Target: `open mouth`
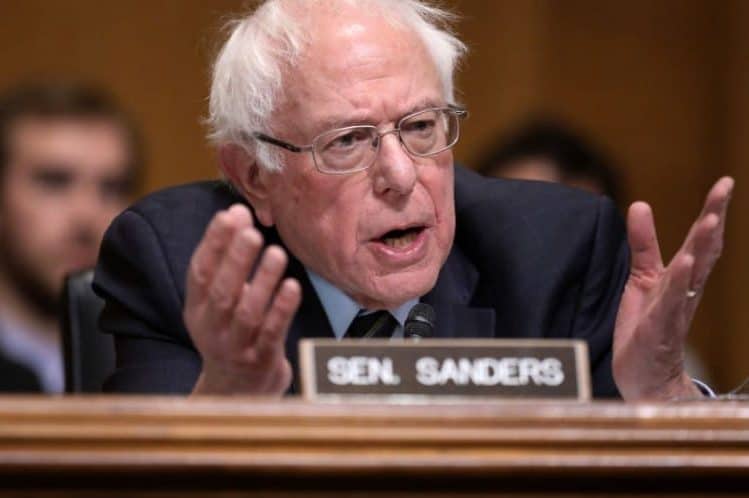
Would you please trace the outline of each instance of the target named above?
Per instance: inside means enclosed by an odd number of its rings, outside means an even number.
[[[398,249],[406,247],[413,243],[424,230],[425,226],[421,225],[402,229],[398,229],[392,230],[386,233],[377,240],[389,247]]]

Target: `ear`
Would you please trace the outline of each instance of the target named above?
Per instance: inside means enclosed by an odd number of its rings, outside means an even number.
[[[248,201],[252,207],[256,217],[261,224],[269,227],[274,224],[270,202],[270,173],[259,165],[253,156],[240,146],[235,144],[227,144],[219,148],[219,157],[220,169],[224,175],[232,184]]]

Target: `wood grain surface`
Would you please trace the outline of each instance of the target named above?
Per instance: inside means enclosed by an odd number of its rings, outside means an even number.
[[[124,496],[146,496],[150,493],[177,493],[181,496],[229,496],[242,492],[258,496],[482,496],[486,492],[528,496],[669,496],[660,493],[685,493],[697,496],[716,496],[749,489],[749,404],[736,402],[682,402],[665,405],[627,405],[619,403],[510,403],[391,405],[368,403],[346,404],[313,404],[295,400],[274,401],[245,398],[79,397],[56,398],[0,397],[0,496]]]

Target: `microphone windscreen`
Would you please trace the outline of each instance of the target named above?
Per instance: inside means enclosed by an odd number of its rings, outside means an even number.
[[[409,312],[404,325],[404,336],[407,338],[432,338],[436,319],[436,313],[431,305],[424,303],[417,303]]]

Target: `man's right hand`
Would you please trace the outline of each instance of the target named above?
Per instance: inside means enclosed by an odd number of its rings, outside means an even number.
[[[191,259],[186,284],[186,298],[183,317],[194,344],[202,356],[202,370],[192,394],[239,394],[282,395],[288,387],[292,378],[291,368],[286,358],[284,344],[288,329],[301,301],[301,288],[299,282],[291,278],[281,281],[287,262],[286,252],[278,246],[271,246],[263,250],[262,234],[253,226],[252,216],[245,206],[237,204],[215,215]],[[246,280],[258,257],[259,262],[251,280]]]

